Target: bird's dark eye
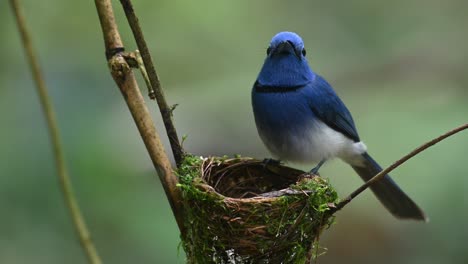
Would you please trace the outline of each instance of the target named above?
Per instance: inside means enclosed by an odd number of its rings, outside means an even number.
[[[270,47],[268,47],[266,51],[266,52],[268,56],[271,52],[272,48]]]
[[[302,55],[305,56],[306,56],[306,51],[304,47],[302,50]]]

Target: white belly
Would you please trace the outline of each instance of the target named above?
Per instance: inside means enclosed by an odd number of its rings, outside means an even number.
[[[302,128],[286,128],[275,132],[282,134],[268,137],[269,133],[264,133],[260,131],[260,135],[264,143],[275,158],[287,161],[310,164],[319,162],[323,159],[329,159],[337,157],[342,159],[349,164],[358,165],[361,163],[361,154],[365,152],[367,148],[363,142],[355,142],[338,132],[329,127],[321,121],[314,121]]]

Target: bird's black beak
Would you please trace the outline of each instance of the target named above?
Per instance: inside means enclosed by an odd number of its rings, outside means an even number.
[[[291,42],[292,41],[285,41],[278,44],[278,46],[273,50],[273,54],[271,55],[288,54],[294,54],[299,58],[301,58],[301,51],[298,51]]]

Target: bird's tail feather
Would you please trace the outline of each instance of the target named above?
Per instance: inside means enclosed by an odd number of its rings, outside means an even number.
[[[389,175],[385,175],[382,179],[370,186],[371,189],[376,196],[387,209],[395,216],[399,218],[413,219],[418,220],[426,221],[428,220],[424,213],[415,202],[402,191]],[[352,165],[353,169],[357,172],[364,181],[368,181],[374,176],[383,170],[369,154],[365,153],[361,155],[364,159],[363,165],[360,166]]]

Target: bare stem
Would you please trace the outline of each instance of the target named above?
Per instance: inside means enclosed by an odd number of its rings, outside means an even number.
[[[81,245],[88,258],[89,263],[96,264],[101,264],[102,262],[92,241],[91,236],[78,205],[67,170],[64,160],[64,155],[60,141],[60,137],[53,108],[47,90],[39,65],[36,54],[33,49],[32,43],[29,32],[26,26],[25,18],[22,10],[20,6],[19,0],[10,0],[11,7],[15,15],[17,25],[19,30],[26,55],[29,62],[36,87],[39,95],[40,101],[47,123],[50,137],[53,148],[54,157],[60,186],[67,207],[69,211],[77,234]]]
[[[180,165],[183,158],[184,152],[181,146],[172,118],[172,109],[167,104],[161,84],[153,63],[152,58],[147,45],[137,17],[133,8],[133,6],[130,0],[120,0],[132,31],[145,66],[146,67],[151,85],[154,91],[154,95],[150,94],[151,97],[157,101],[167,133],[173,154],[177,165]]]
[[[159,135],[156,130],[155,126],[137,83],[134,75],[124,56],[123,52],[124,48],[118,31],[112,6],[111,0],[95,0],[96,7],[102,30],[105,44],[106,54],[111,72],[113,78],[120,90],[125,100],[146,147],[149,155],[157,172],[170,204],[182,236],[185,237],[185,231],[183,218],[181,193],[177,186],[178,181],[172,169],[170,161],[161,142]]]
[[[357,189],[344,199],[337,203],[336,206],[329,211],[331,215],[332,214],[337,211],[341,209],[353,199],[373,184],[381,179],[386,175],[407,161],[421,152],[443,140],[451,136],[468,128],[468,124],[464,124],[445,133],[425,143],[412,151],[411,152],[395,162],[391,165],[377,174]]]

